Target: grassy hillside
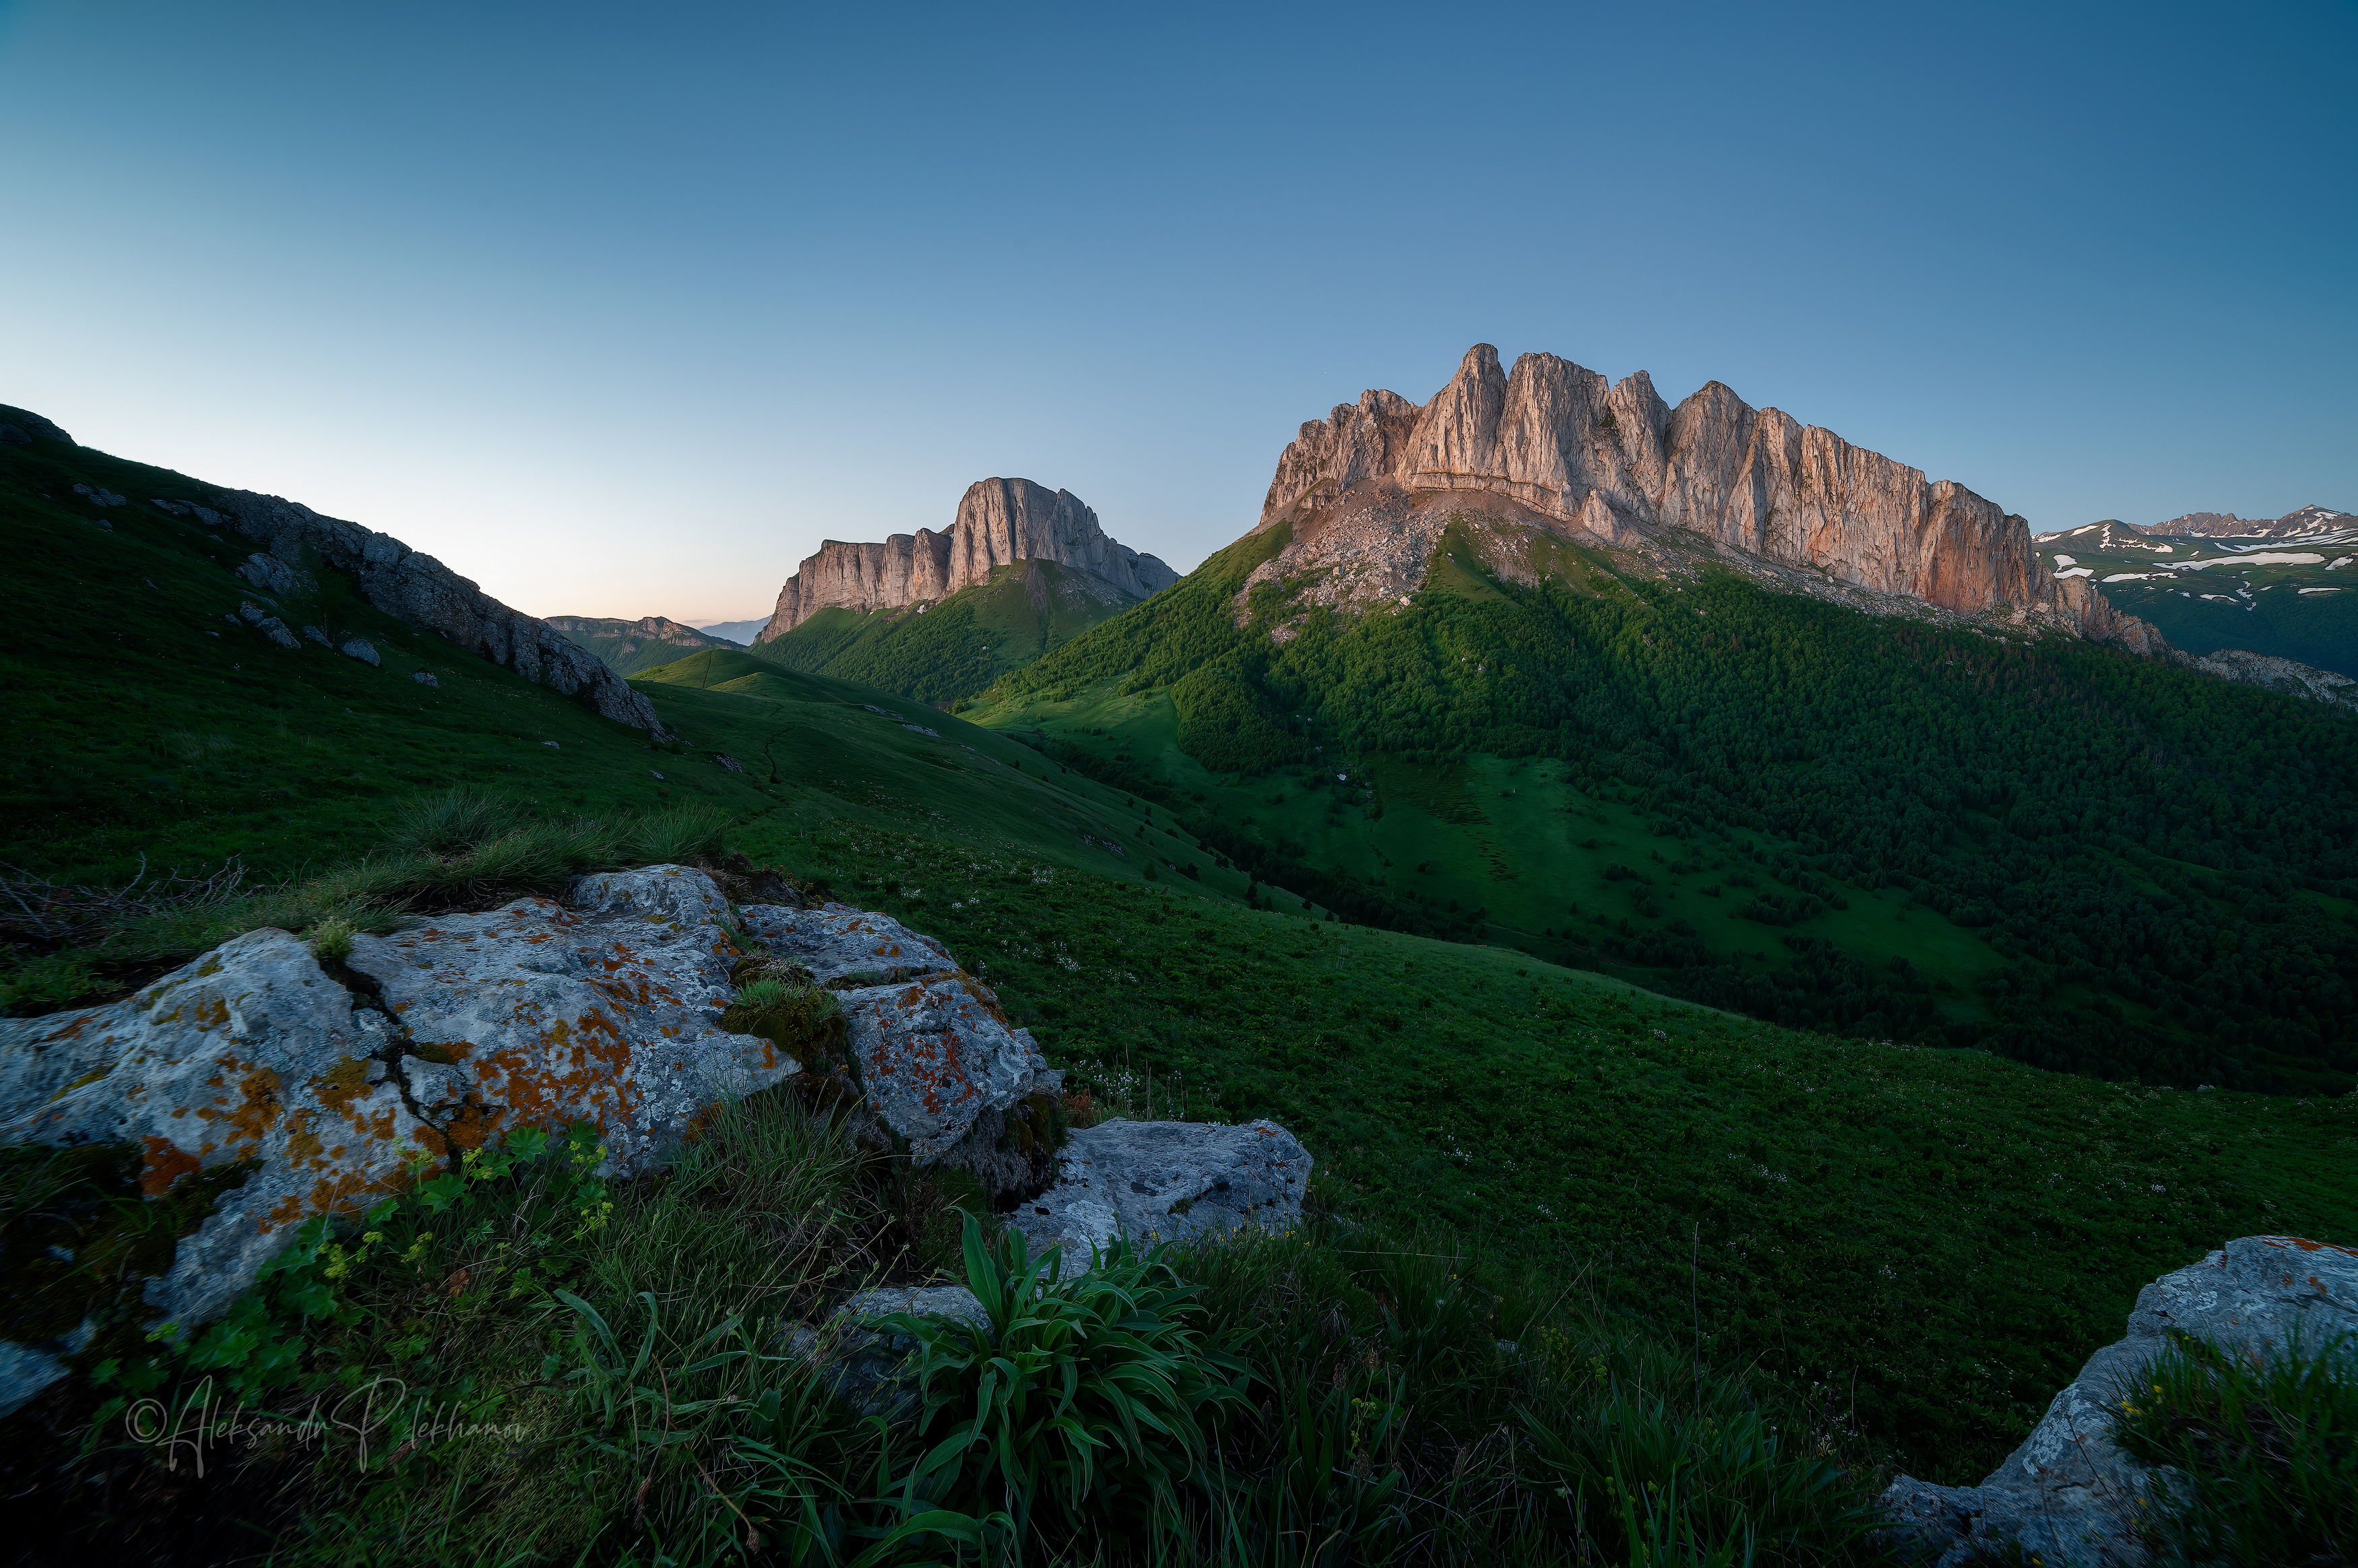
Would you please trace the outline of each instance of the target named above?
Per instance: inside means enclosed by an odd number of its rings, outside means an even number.
[[[759,643],[757,652],[795,671],[827,675],[931,703],[947,703],[980,690],[1003,674],[1022,667],[1129,606],[1102,597],[1105,590],[1052,561],[1025,561],[994,568],[990,580],[928,605],[861,613],[839,607],[822,610],[784,635]]]
[[[1217,849],[1283,882],[1334,878],[1323,899],[1358,919],[1412,931],[1478,919],[1490,937],[1558,961],[1597,965],[1764,1018],[1868,1037],[1979,1045],[2040,1065],[2157,1081],[2342,1093],[2358,1082],[2351,975],[2358,972],[2358,725],[2313,704],[2227,685],[2076,642],[1878,619],[1720,576],[1684,585],[1630,575],[1605,556],[1567,546],[1539,587],[1519,587],[1485,570],[1476,531],[1462,526],[1438,553],[1415,602],[1357,618],[1314,611],[1282,646],[1267,632],[1288,610],[1289,584],[1259,584],[1241,626],[1233,600],[1249,571],[1283,547],[1282,529],[1240,541],[1173,590],[1000,683],[976,719],[1069,750],[1068,763],[1174,804]]]
[[[1099,1099],[1130,1115],[1281,1119],[1317,1154],[1321,1201],[1365,1222],[1455,1236],[1489,1255],[1520,1261],[1669,1333],[1689,1328],[1692,1285],[1711,1363],[1761,1362],[1791,1383],[1836,1382],[1881,1451],[1952,1482],[1976,1483],[2094,1346],[2114,1339],[2140,1284],[2232,1235],[2286,1229],[2343,1238],[2358,1233],[2358,1098],[2297,1100],[2101,1084],[1971,1053],[1847,1041],[1765,1025],[1514,953],[1249,909],[1195,892],[974,854],[963,845],[847,825],[796,834],[773,816],[736,835],[753,858],[787,863],[946,941]]]
[[[316,871],[376,849],[401,801],[462,781],[496,789],[543,813],[610,813],[700,806],[741,821],[777,812],[800,826],[833,820],[966,834],[978,845],[1142,878],[1148,860],[1198,868],[1203,885],[1241,899],[1248,880],[1219,871],[1191,839],[1171,836],[1169,815],[1120,807],[1120,795],[1076,779],[1070,794],[1046,784],[1055,766],[1014,742],[905,703],[953,742],[920,735],[865,711],[885,694],[785,672],[741,652],[711,651],[644,686],[683,741],[665,748],[510,671],[373,611],[340,573],[319,570],[317,600],[277,603],[284,619],[371,641],[383,660],[377,668],[310,643],[289,653],[234,618],[254,589],[233,574],[248,546],[149,506],[151,497],[202,503],[211,487],[175,473],[49,442],[0,449],[0,537],[16,566],[0,584],[0,609],[19,630],[0,659],[0,712],[16,743],[0,768],[0,877],[117,888],[138,875],[210,877],[234,858],[254,885]],[[752,673],[786,700],[702,689]],[[120,984],[170,956],[157,953],[101,968]],[[95,506],[72,490],[77,482],[125,496],[124,506]],[[16,946],[0,958],[0,975],[16,974],[35,950]]]

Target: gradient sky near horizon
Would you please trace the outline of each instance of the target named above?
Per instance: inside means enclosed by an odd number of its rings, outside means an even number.
[[[785,576],[821,541],[946,525],[969,481],[1016,474],[1075,491],[1120,540],[1186,568],[1248,529],[1294,427],[1374,385],[1426,399],[1473,341],[1557,352],[1614,377],[1644,368],[1672,402],[1709,379],[2021,511],[2038,530],[2208,510],[2272,517],[2308,503],[2358,509],[2358,9],[2345,0],[2263,5],[914,7],[0,1],[0,402],[33,408],[103,450],[293,498],[405,538],[524,611],[712,621],[766,615]]]

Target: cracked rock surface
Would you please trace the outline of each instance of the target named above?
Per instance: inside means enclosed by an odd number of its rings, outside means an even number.
[[[198,1232],[179,1241],[170,1271],[147,1286],[147,1298],[170,1322],[197,1322],[222,1311],[305,1220],[373,1196],[399,1167],[398,1148],[424,1131],[385,1070],[390,1038],[382,1015],[356,1011],[351,992],[323,971],[302,941],[268,928],[242,935],[115,1005],[0,1023],[0,1141],[56,1144],[128,1143],[145,1148],[142,1188],[159,1195],[183,1173],[248,1160],[262,1162],[243,1184],[222,1195]]]
[[[698,1113],[728,1094],[754,1092],[800,1071],[768,1041],[723,1032],[719,1022],[730,999],[728,903],[708,875],[686,867],[660,866],[579,878],[566,901],[527,897],[487,913],[435,917],[388,937],[356,937],[348,968],[378,985],[378,998],[406,1045],[399,1071],[421,1118],[462,1147],[475,1147],[516,1127],[597,1122],[608,1150],[607,1172],[632,1175],[654,1167]]]
[[[1004,1115],[1030,1096],[1062,1087],[1029,1032],[1012,1026],[989,987],[961,969],[945,946],[882,914],[830,903],[813,910],[754,904],[740,911],[746,930],[778,957],[804,966],[819,984],[836,989],[846,1017],[847,1043],[871,1111],[907,1142],[911,1155],[921,1166],[945,1160],[976,1170],[995,1192],[1018,1175],[998,1146],[1006,1131]]]
[[[1900,1476],[1882,1496],[1900,1534],[1943,1568],[1992,1560],[2010,1543],[2020,1542],[2024,1557],[2057,1568],[2108,1568],[2148,1560],[2130,1521],[2148,1487],[2150,1472],[2114,1444],[2107,1406],[2176,1333],[2210,1340],[2233,1352],[2262,1356],[2296,1345],[2313,1348],[2338,1333],[2358,1332],[2358,1250],[2284,1235],[2234,1239],[2201,1260],[2163,1276],[2141,1290],[2125,1338],[2094,1353],[2072,1382],[2058,1393],[2032,1434],[1977,1487],[1946,1487]]]
[[[127,1142],[146,1149],[143,1185],[158,1194],[185,1173],[248,1160],[259,1164],[178,1248],[171,1270],[146,1291],[168,1320],[190,1325],[222,1311],[308,1218],[358,1210],[394,1188],[406,1147],[471,1147],[514,1127],[597,1123],[616,1173],[645,1170],[721,1094],[763,1088],[800,1070],[765,1041],[721,1032],[718,1018],[729,997],[725,900],[703,872],[667,865],[579,879],[568,902],[524,898],[493,912],[434,918],[393,936],[355,938],[345,984],[324,970],[300,939],[265,928],[233,939],[117,1004],[34,1019],[0,1020],[0,1142],[62,1144]]]
[[[1017,1206],[1009,1221],[1025,1233],[1034,1257],[1051,1246],[1063,1247],[1065,1273],[1086,1270],[1092,1248],[1102,1249],[1120,1233],[1141,1244],[1244,1227],[1281,1227],[1296,1223],[1314,1162],[1287,1129],[1263,1119],[1239,1125],[1130,1121],[1118,1119],[1073,1132],[1059,1156],[1059,1178],[1051,1189]]]
[[[823,986],[841,988],[845,982],[879,984],[957,972],[958,966],[942,943],[910,930],[889,916],[832,903],[806,910],[771,904],[747,905],[740,911],[745,930],[767,946],[773,956],[802,965]]]

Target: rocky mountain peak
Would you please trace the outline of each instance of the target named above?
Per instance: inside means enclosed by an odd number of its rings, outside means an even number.
[[[932,602],[989,579],[994,568],[1025,560],[1049,560],[1065,567],[1116,603],[1147,597],[1178,581],[1178,574],[1154,556],[1136,552],[1105,534],[1094,511],[1067,490],[1052,491],[1030,479],[993,477],[968,486],[947,529],[892,535],[880,543],[823,542],[818,552],[804,560],[782,589],[773,616],[758,638],[778,637],[822,609],[841,606],[860,612]]]
[[[1280,458],[1259,526],[1311,519],[1353,494],[1475,492],[1513,503],[1540,522],[1610,546],[1676,553],[1709,540],[1730,564],[1796,569],[1871,594],[1911,599],[1954,612],[2047,620],[2091,636],[2158,647],[2152,629],[2118,614],[2082,582],[2058,582],[2039,560],[2026,523],[1957,483],[1939,481],[1772,408],[1757,409],[1715,380],[1671,408],[1641,371],[1617,382],[1550,352],[1525,353],[1505,370],[1493,345],[1474,344],[1448,382],[1423,406],[1379,390],[1304,425]],[[1403,566],[1393,561],[1380,576],[1390,582]]]

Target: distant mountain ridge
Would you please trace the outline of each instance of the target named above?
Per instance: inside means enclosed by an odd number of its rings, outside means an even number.
[[[617,673],[628,676],[706,649],[741,647],[740,643],[704,633],[661,616],[649,616],[637,621],[563,615],[547,617],[546,622],[578,646],[592,654]]]
[[[2058,579],[2085,579],[2123,612],[2150,622],[2168,639],[2169,655],[2219,678],[2265,686],[2345,707],[2358,706],[2351,679],[2358,676],[2358,517],[2309,506],[2270,524],[2236,519],[2236,532],[2165,535],[2110,519],[2039,536],[2033,542]]]
[[[777,638],[824,609],[841,608],[859,612],[938,601],[968,588],[990,581],[994,569],[1025,560],[1050,560],[1103,584],[1109,602],[1119,603],[1151,596],[1178,580],[1178,574],[1157,557],[1130,549],[1106,535],[1092,509],[1066,490],[1051,491],[1026,478],[979,480],[964,492],[950,527],[938,534],[925,528],[875,543],[823,542],[818,553],[805,559],[782,589],[773,614],[756,641]]]
[[[766,616],[744,620],[705,624],[694,628],[705,634],[743,646],[750,646],[768,622]]]
[[[2245,519],[2231,514],[2192,513],[2141,527],[2139,531],[2151,535],[2169,536],[2281,538],[2358,529],[2358,515],[2310,503],[2276,519]]]

